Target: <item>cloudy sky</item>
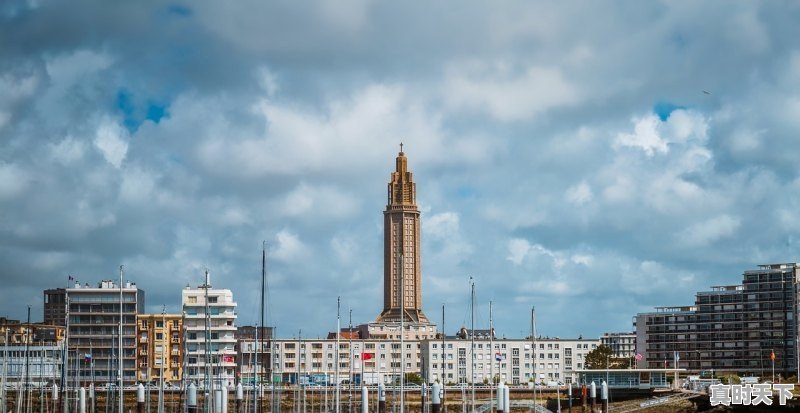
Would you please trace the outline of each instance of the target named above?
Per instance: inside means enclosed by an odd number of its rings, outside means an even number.
[[[241,324],[256,322],[263,240],[268,244],[269,319],[281,336],[320,336],[335,328],[336,295],[342,296],[344,324],[351,307],[354,324],[373,320],[382,308],[382,218],[387,184],[400,141],[404,142],[422,210],[424,310],[438,323],[445,303],[447,332],[469,322],[469,276],[476,281],[478,326],[488,326],[488,301],[493,300],[497,333],[510,337],[527,335],[531,305],[536,307],[539,334],[574,338],[630,329],[633,314],[658,306],[691,304],[696,291],[741,281],[741,272],[762,263],[798,261],[800,218],[800,6],[795,2],[708,1],[532,2],[380,2],[364,0],[305,2],[259,0],[167,2],[7,0],[0,4],[0,315],[24,319],[27,304],[41,320],[42,289],[63,286],[70,274],[83,283],[116,278],[119,264],[146,291],[148,311],[179,311],[181,287],[202,283],[203,268],[210,269],[213,285],[233,289]]]

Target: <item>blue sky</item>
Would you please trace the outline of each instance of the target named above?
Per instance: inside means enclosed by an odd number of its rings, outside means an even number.
[[[352,311],[354,324],[373,320],[382,308],[382,219],[386,187],[400,141],[404,142],[422,210],[424,311],[438,322],[442,303],[446,305],[448,333],[468,322],[469,276],[477,281],[479,326],[488,325],[488,301],[493,300],[497,332],[510,338],[527,334],[529,308],[536,305],[538,332],[548,336],[577,337],[630,329],[633,315],[656,306],[692,304],[694,293],[713,285],[739,283],[743,271],[762,263],[798,261],[795,242],[799,225],[800,88],[799,7],[795,2],[708,1],[524,2],[393,3],[358,0],[304,4],[256,1],[135,2],[122,5],[86,0],[68,2],[11,0],[0,5],[0,315],[22,318],[28,304],[40,315],[42,289],[64,285],[70,273],[82,283],[115,277],[119,264],[147,292],[148,311],[178,310],[182,286],[199,284],[207,267],[215,285],[234,290],[241,325],[256,321],[262,239],[268,243],[269,317],[281,336],[322,335],[335,327],[336,296]]]

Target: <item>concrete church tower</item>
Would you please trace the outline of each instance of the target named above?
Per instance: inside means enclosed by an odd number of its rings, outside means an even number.
[[[411,173],[408,169],[408,161],[403,151],[403,145],[400,143],[400,151],[396,159],[396,169],[391,175],[387,195],[387,204],[384,214],[384,307],[376,322],[381,323],[399,322],[401,315],[401,295],[405,302],[403,306],[405,322],[430,324],[422,309],[422,286],[420,224],[420,212],[416,204],[416,187]],[[401,276],[403,280],[404,294],[400,294]]]

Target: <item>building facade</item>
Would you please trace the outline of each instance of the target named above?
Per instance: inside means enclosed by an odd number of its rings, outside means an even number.
[[[338,349],[336,339],[277,339],[273,341],[273,372],[284,382],[292,383],[301,382],[324,384],[336,383],[337,377],[336,365],[338,359],[338,380],[360,384],[391,383],[399,379],[401,371],[419,374],[429,383],[442,380],[446,383],[488,383],[494,372],[495,379],[514,384],[524,384],[538,377],[538,381],[544,383],[552,381],[567,383],[577,380],[574,371],[584,368],[585,355],[599,345],[599,340],[542,338],[532,342],[527,339],[475,339],[475,368],[470,368],[471,361],[470,340],[456,337],[441,339],[409,340],[401,344],[399,340],[363,339],[339,340]]]
[[[0,344],[13,346],[26,344],[37,345],[54,345],[63,342],[65,334],[65,328],[60,325],[49,325],[41,323],[24,323],[17,320],[11,320],[0,316]]]
[[[237,304],[230,289],[213,289],[207,272],[206,283],[196,288],[186,287],[182,292],[182,304],[184,315],[184,324],[186,332],[186,369],[184,373],[187,379],[202,386],[208,384],[234,385],[237,367],[236,358],[237,354],[236,329],[236,311]]]
[[[0,364],[0,369],[5,368],[5,379],[8,384],[25,382],[37,385],[55,382],[60,382],[63,356],[63,342],[53,344],[47,345],[35,345],[13,344],[0,346],[0,356],[2,360]]]
[[[178,384],[182,381],[183,365],[184,333],[183,328],[183,316],[174,314],[139,314],[137,318],[137,333],[138,381],[143,382],[150,382],[159,383],[163,377],[164,383]]]
[[[237,369],[241,383],[248,384],[266,382],[270,382],[272,361],[272,338],[274,327],[239,326],[236,333],[237,345]]]
[[[636,351],[636,332],[605,332],[600,338],[600,343],[612,349],[613,358],[624,358],[629,359],[635,357]]]
[[[66,288],[56,288],[54,289],[48,289],[43,291],[43,323],[53,325],[64,326],[66,321]]]
[[[66,300],[68,304],[67,343],[70,360],[75,359],[75,363],[69,364],[69,377],[77,375],[80,381],[87,382],[116,382],[119,369],[119,329],[121,320],[122,336],[122,354],[123,366],[122,379],[125,384],[132,384],[136,382],[137,375],[136,356],[136,316],[144,310],[145,293],[130,281],[121,286],[110,280],[103,280],[95,287],[76,283],[73,287],[66,289]],[[120,295],[122,295],[122,318],[120,319]]]
[[[402,148],[396,158],[396,170],[391,175],[387,190],[387,204],[384,214],[384,308],[376,320],[377,323],[390,323],[399,322],[402,316],[404,321],[424,325],[430,323],[422,310],[422,280],[420,230],[420,212],[416,204],[416,187],[412,174],[408,169],[408,162]]]
[[[586,355],[600,344],[596,339],[578,339],[538,338],[533,341],[529,339],[500,339],[496,340],[480,339],[476,337],[472,348],[472,340],[453,337],[448,337],[443,340],[424,340],[421,355],[427,365],[424,374],[428,382],[442,381],[446,384],[453,383],[489,383],[494,376],[495,381],[518,385],[529,382],[546,383],[550,382],[573,383],[577,377],[574,370],[583,369]],[[474,365],[472,361],[474,350]]]
[[[773,356],[776,373],[785,377],[796,374],[797,364],[798,283],[800,268],[794,263],[761,265],[755,270],[744,271],[742,284],[712,287],[711,291],[697,292],[694,305],[677,307],[657,307],[655,312],[637,314],[635,321],[637,348],[644,358],[637,366],[651,368],[684,368],[691,372],[728,373],[757,376],[771,376]]]
[[[390,383],[399,379],[402,371],[420,374],[422,369],[420,340],[410,340],[403,343],[403,350],[399,340],[362,339],[340,339],[337,346],[337,339],[294,339],[274,339],[272,350],[273,370],[275,377],[284,382],[290,383],[303,382],[321,384],[331,384],[348,380],[353,383]]]

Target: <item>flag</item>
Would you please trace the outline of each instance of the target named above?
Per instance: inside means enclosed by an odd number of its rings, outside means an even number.
[[[770,355],[770,359],[773,361],[775,361],[776,357],[774,351],[775,350],[772,350]]]
[[[223,355],[223,362],[226,363],[233,363],[234,361],[234,356],[230,355]]]
[[[505,360],[505,355],[501,355],[501,353],[497,352],[495,354],[495,360],[499,362]]]
[[[674,360],[676,369],[678,367],[678,363],[680,359],[679,353],[676,350],[674,353]]]
[[[68,281],[73,281],[74,279],[70,274],[68,277]]]
[[[86,362],[90,362],[92,359],[92,355],[88,353],[84,354],[84,361]]]
[[[374,358],[374,353],[370,353],[364,352],[362,354],[362,360],[365,361],[369,360]]]
[[[635,361],[637,361],[637,362],[642,360],[643,359],[643,355],[639,353],[636,353],[635,357]]]

